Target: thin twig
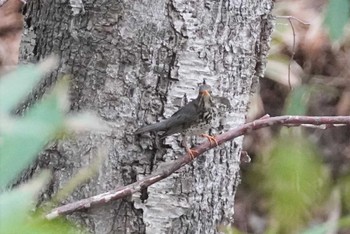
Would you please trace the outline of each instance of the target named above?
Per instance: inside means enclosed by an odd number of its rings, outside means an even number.
[[[291,19],[298,21],[303,24],[306,25],[310,25],[310,23],[304,21],[296,17],[292,16],[276,16],[276,18],[286,19],[290,20]]]
[[[296,47],[296,41],[295,39],[296,35],[294,26],[292,22],[292,20],[295,20],[305,25],[310,25],[310,24],[297,18],[293,16],[276,16],[276,18],[287,19],[292,29],[293,34],[293,38],[292,53],[291,57],[289,61],[288,68],[288,83],[290,90],[292,90],[291,79],[290,80],[291,72],[291,66],[294,59]]]
[[[69,214],[73,212],[83,210],[100,205],[104,205],[112,201],[124,198],[142,190],[159,181],[166,178],[179,169],[194,160],[190,157],[186,155],[174,161],[166,167],[134,183],[124,186],[119,187],[114,190],[84,199],[61,206],[54,209],[48,214],[46,216],[47,219],[53,219],[59,216]],[[219,145],[232,140],[235,138],[243,135],[250,131],[274,125],[281,125],[291,127],[299,126],[305,124],[317,126],[323,125],[327,125],[327,127],[335,127],[344,124],[350,126],[350,116],[290,116],[269,117],[268,115],[249,123],[244,124],[236,128],[230,130],[220,135],[216,136],[216,139]],[[211,145],[209,141],[207,141],[193,148],[194,158],[215,147],[215,145]]]
[[[291,82],[290,78],[291,72],[291,65],[294,60],[295,52],[296,43],[295,36],[296,36],[295,31],[293,24],[291,20],[291,18],[288,19],[290,25],[292,29],[293,35],[293,40],[292,51],[292,55],[289,61],[288,68],[288,81],[289,89],[292,90]]]

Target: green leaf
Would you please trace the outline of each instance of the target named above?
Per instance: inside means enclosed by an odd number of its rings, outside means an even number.
[[[24,169],[32,162],[43,148],[61,129],[64,123],[64,116],[66,107],[68,88],[67,84],[61,82],[50,95],[31,109],[21,118],[9,121],[6,123],[11,123],[10,126],[2,124],[0,126],[0,189],[5,187]]]
[[[44,234],[51,234],[70,233],[74,234],[78,233],[81,234],[88,233],[88,231],[83,229],[84,228],[79,229],[73,225],[73,224],[62,218],[58,218],[54,220],[50,220],[50,221],[44,219],[42,213],[39,213],[35,215],[22,226],[19,233],[23,233]]]
[[[329,230],[328,223],[323,223],[318,225],[317,225],[306,230],[301,233],[303,234],[325,234],[329,233]],[[339,227],[337,228],[349,228],[350,226],[350,216],[345,216],[341,218],[340,218],[337,226]]]
[[[32,209],[35,204],[34,202],[37,195],[42,188],[48,181],[50,177],[48,171],[43,171],[38,178],[32,180],[28,183],[21,186],[9,192],[5,192],[0,195],[0,233],[21,233],[15,229],[22,227],[26,220],[28,212]]]
[[[50,178],[50,173],[47,171],[43,171],[38,177],[23,185],[9,192],[5,192],[0,195],[0,233],[31,233],[35,234],[60,233],[87,233],[83,230],[79,230],[69,223],[61,218],[51,221],[44,219],[43,211],[39,210],[34,213],[31,211],[35,208],[36,202],[36,198],[41,189],[47,184]]]
[[[10,73],[6,75],[0,79],[0,112],[9,112],[18,105],[19,102],[26,97],[41,78],[41,72],[33,65],[27,65],[21,67],[15,71]]]
[[[305,115],[307,110],[307,104],[310,96],[311,90],[308,86],[303,85],[294,89],[290,94],[286,101],[285,110],[285,114],[292,115]]]
[[[329,29],[329,33],[332,40],[333,41],[335,41],[341,38],[343,34],[344,27],[348,21],[349,19],[349,9],[350,7],[349,0],[329,0],[326,12],[325,20],[325,24],[328,29]]]
[[[0,113],[8,113],[18,105],[32,90],[42,77],[42,75],[52,69],[54,65],[56,60],[53,58],[45,60],[42,64],[36,66],[32,65],[26,65],[22,66],[16,70],[0,78]]]
[[[308,229],[301,233],[304,234],[325,234],[329,231],[328,230],[325,225],[318,225],[314,227]]]

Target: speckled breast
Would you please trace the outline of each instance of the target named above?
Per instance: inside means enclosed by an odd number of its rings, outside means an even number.
[[[200,113],[197,121],[187,129],[183,132],[187,135],[199,135],[204,133],[209,130],[212,124],[213,120],[215,116],[213,109],[208,109]]]

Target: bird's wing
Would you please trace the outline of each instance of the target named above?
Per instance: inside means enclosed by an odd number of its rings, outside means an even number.
[[[194,101],[192,101],[176,112],[169,118],[165,120],[166,124],[166,132],[161,136],[163,137],[177,133],[178,133],[186,129],[195,123],[198,119],[198,114],[196,109],[196,105]]]
[[[167,119],[160,122],[149,125],[142,127],[135,131],[135,134],[139,134],[147,132],[151,132],[166,131],[162,135],[163,137],[176,133],[180,132],[185,129],[186,129],[190,126],[197,120],[198,116],[196,109],[196,101],[192,101],[186,105],[173,114],[172,116]]]

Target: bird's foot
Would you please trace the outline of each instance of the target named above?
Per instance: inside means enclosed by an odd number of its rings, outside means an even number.
[[[214,136],[211,136],[207,134],[201,134],[201,136],[207,138],[210,143],[211,146],[213,142],[214,143],[215,143],[216,146],[220,145],[218,143],[218,142]]]
[[[186,140],[186,135],[183,135],[182,144],[182,145],[185,149],[188,155],[191,159],[192,160],[194,160],[198,155],[199,154],[198,151],[190,149],[190,148],[187,143]]]
[[[185,149],[188,155],[191,159],[192,160],[194,160],[197,155],[198,155],[198,151],[190,149],[187,145],[185,148]]]

